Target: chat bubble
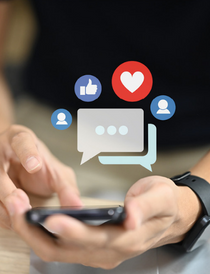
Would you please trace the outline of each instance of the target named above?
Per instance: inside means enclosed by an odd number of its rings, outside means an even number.
[[[86,162],[95,156],[102,152],[142,152],[144,149],[144,113],[142,109],[79,109],[77,113],[77,148],[79,152],[83,152],[81,163],[82,164]]]
[[[152,124],[148,124],[148,151],[146,155],[142,156],[98,156],[99,162],[105,165],[140,165],[152,172],[152,168],[151,165],[155,163],[157,159],[157,130],[156,126]]]

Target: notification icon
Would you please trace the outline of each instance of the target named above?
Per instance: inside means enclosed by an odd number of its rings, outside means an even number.
[[[150,92],[152,88],[153,83],[153,79],[150,70],[143,64],[139,62],[135,61],[130,61],[123,63],[117,67],[112,76],[112,86],[115,93],[119,98],[125,101],[132,102],[140,101],[141,100],[145,98]]]

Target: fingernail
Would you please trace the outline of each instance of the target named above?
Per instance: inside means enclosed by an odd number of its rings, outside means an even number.
[[[59,234],[57,235],[61,234],[62,230],[62,226],[61,228],[60,226],[56,224],[57,225],[53,224],[55,225],[48,225],[48,223],[43,223],[45,224],[42,224],[44,228],[48,230],[50,232],[54,234]]]
[[[26,169],[29,171],[31,171],[35,169],[39,166],[40,166],[40,163],[36,157],[31,157],[27,159],[26,164]]]

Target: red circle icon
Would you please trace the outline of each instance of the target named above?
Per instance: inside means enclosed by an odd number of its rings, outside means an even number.
[[[113,89],[117,96],[123,100],[131,102],[135,102],[144,99],[150,92],[152,88],[153,80],[150,70],[143,64],[139,62],[135,61],[129,61],[124,63],[123,63],[117,67],[113,74],[112,79],[112,85]]]

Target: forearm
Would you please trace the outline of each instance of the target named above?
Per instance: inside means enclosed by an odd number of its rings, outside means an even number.
[[[13,108],[12,98],[5,80],[3,74],[4,54],[5,40],[9,18],[10,10],[10,1],[0,1],[0,133],[3,131],[14,121]]]
[[[193,176],[194,175],[200,177],[204,179],[210,183],[210,150],[195,166],[191,168],[191,172]]]
[[[2,73],[0,73],[0,133],[4,131],[8,126],[14,122],[14,121],[13,100],[6,82]]]

